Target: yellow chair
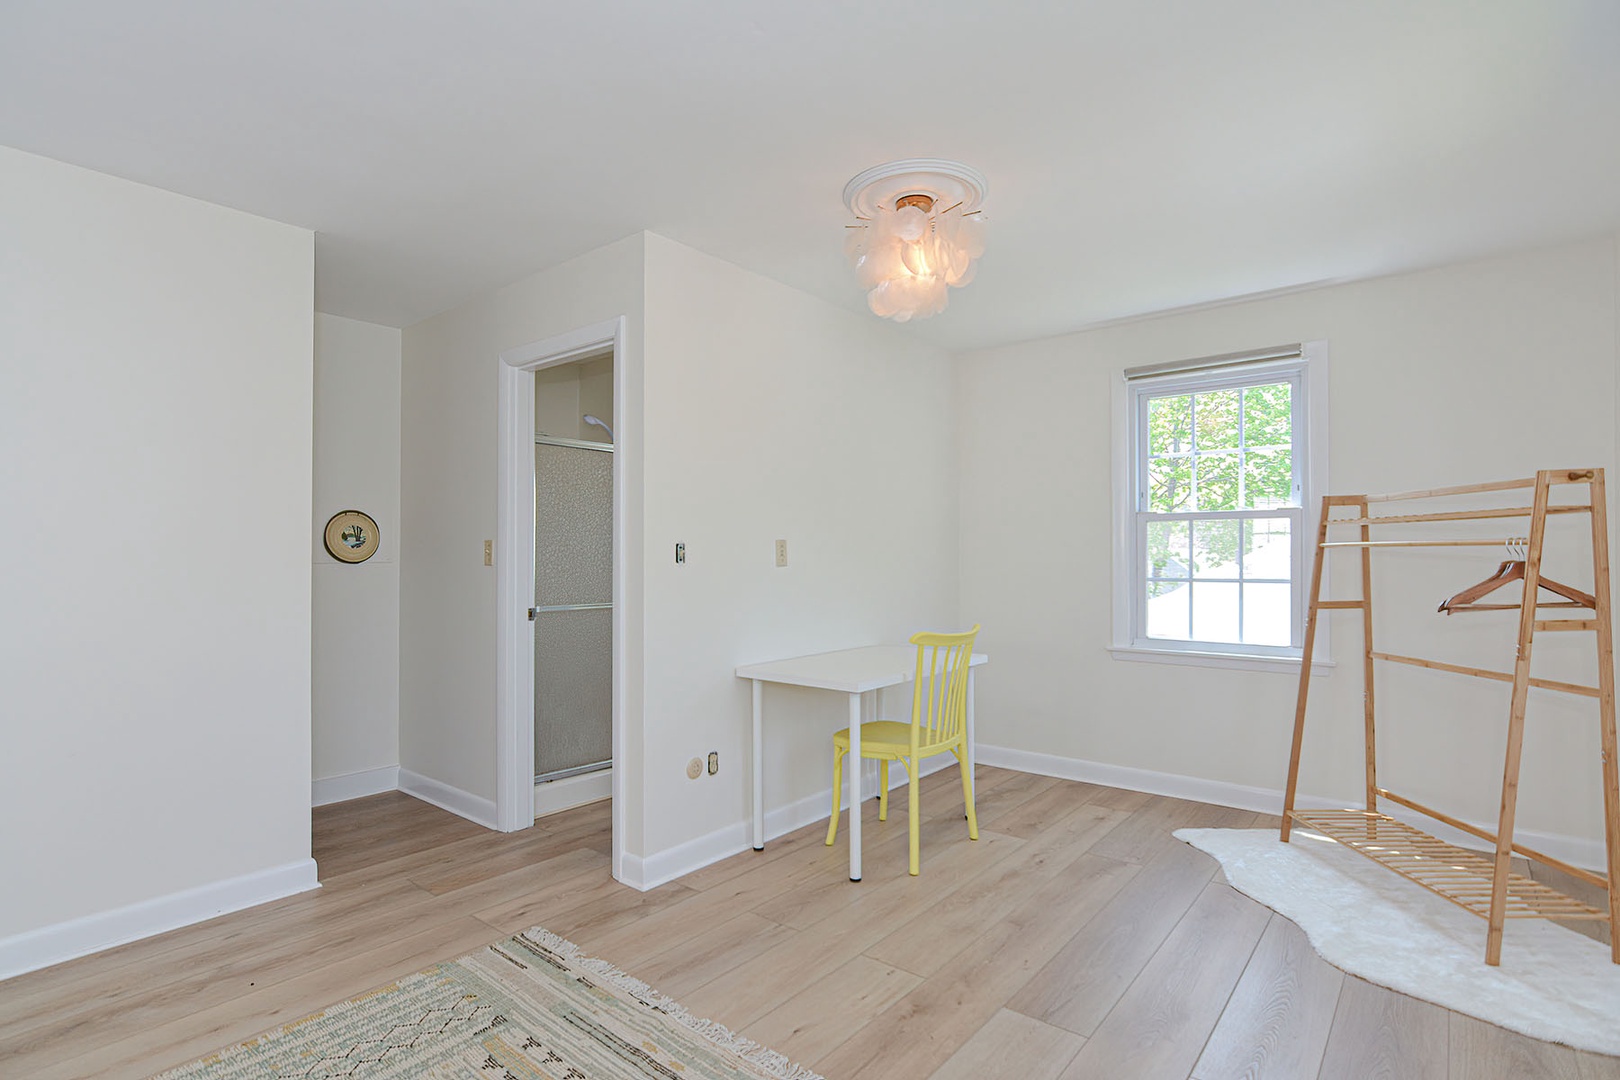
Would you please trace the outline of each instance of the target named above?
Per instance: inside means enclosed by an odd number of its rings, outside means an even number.
[[[980,628],[976,623],[971,630],[957,634],[919,632],[909,642],[918,646],[911,719],[909,724],[883,720],[861,724],[861,757],[880,761],[879,820],[887,820],[890,761],[898,761],[907,769],[909,781],[909,873],[914,876],[920,873],[919,763],[924,758],[946,752],[954,754],[960,767],[970,840],[979,839],[967,751],[966,704],[968,674],[974,640]],[[834,845],[841,811],[842,770],[850,745],[848,728],[834,735],[833,805],[826,845]]]

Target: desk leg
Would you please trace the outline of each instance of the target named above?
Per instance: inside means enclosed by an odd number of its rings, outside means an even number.
[[[974,672],[969,668],[967,679],[965,723],[966,750],[970,791],[976,793],[976,777],[975,773],[976,761],[974,698]]]
[[[763,709],[763,681],[752,679],[752,756],[753,760],[752,789],[752,842],[755,851],[762,851],[764,846],[763,769],[762,713]]]
[[[861,755],[862,694],[852,692],[849,696],[850,744],[848,774],[848,791],[850,862],[849,876],[851,881],[860,881],[862,876],[861,862],[862,830],[861,778],[863,765]]]

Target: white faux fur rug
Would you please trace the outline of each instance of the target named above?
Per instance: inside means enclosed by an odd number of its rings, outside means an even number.
[[[1179,829],[1173,835],[1220,860],[1230,885],[1300,925],[1324,960],[1363,979],[1533,1037],[1601,1053],[1620,1056],[1620,965],[1611,963],[1608,946],[1540,918],[1507,920],[1500,967],[1484,964],[1486,921],[1334,842],[1296,827],[1290,843],[1280,843],[1277,830]]]

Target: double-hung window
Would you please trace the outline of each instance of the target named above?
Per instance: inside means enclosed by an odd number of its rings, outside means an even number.
[[[1135,650],[1283,658],[1300,656],[1308,565],[1306,535],[1316,513],[1308,507],[1321,462],[1312,460],[1311,396],[1326,380],[1311,371],[1322,347],[1287,346],[1255,352],[1126,371],[1128,475],[1119,515],[1130,567],[1121,584],[1130,594],[1116,599],[1116,611],[1129,621],[1128,640],[1116,642]]]

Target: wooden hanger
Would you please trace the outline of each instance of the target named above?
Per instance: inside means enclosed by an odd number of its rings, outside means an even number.
[[[1461,591],[1441,602],[1437,610],[1448,615],[1456,611],[1483,610],[1474,606],[1479,599],[1511,582],[1525,579],[1526,563],[1522,560],[1503,561],[1496,572],[1488,578]],[[1539,582],[1540,586],[1583,607],[1596,609],[1596,601],[1593,595],[1543,576]]]

